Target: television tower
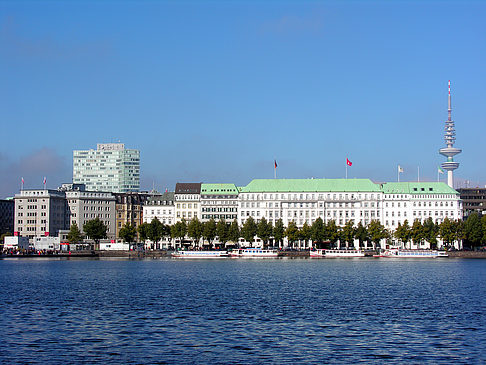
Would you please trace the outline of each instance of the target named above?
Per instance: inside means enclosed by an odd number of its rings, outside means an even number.
[[[459,163],[454,161],[452,157],[462,152],[462,149],[454,148],[453,146],[455,142],[455,134],[454,121],[451,120],[451,94],[450,79],[448,85],[448,119],[445,123],[445,132],[444,136],[446,147],[439,150],[439,153],[444,156],[447,157],[447,161],[441,164],[442,168],[447,171],[448,177],[448,185],[453,189],[453,171],[459,167]]]

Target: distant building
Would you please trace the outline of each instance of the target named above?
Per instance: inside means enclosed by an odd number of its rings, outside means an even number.
[[[213,219],[216,221],[223,219],[228,222],[230,222],[238,218],[238,188],[233,184],[201,184],[201,220],[204,222]]]
[[[436,182],[408,182],[377,184],[368,179],[255,179],[246,186],[239,189],[238,221],[241,226],[251,217],[258,223],[263,217],[273,225],[280,218],[286,227],[292,220],[299,228],[306,224],[311,225],[319,217],[326,223],[332,220],[340,227],[352,220],[355,225],[360,223],[366,226],[373,220],[377,220],[387,229],[393,231],[406,220],[411,226],[416,219],[423,222],[430,218],[439,225],[446,217],[453,220],[462,219],[462,204],[459,193],[444,183]]]
[[[196,217],[201,220],[200,213],[200,205],[201,187],[201,183],[177,183],[175,190],[175,218],[176,222],[181,221],[183,218],[187,223],[191,220]]]
[[[46,189],[44,190],[23,190],[14,196],[15,206],[14,234],[17,235],[32,238],[42,236],[57,236],[61,230],[69,229],[69,221],[70,215],[66,205],[65,194],[63,191]]]
[[[461,188],[457,190],[463,203],[464,218],[467,218],[471,213],[476,212],[481,215],[486,214],[486,188]]]
[[[174,192],[166,192],[161,195],[154,195],[149,197],[145,203],[143,207],[143,223],[151,223],[154,218],[156,218],[162,223],[168,225],[173,225],[175,222],[175,213],[174,196]]]
[[[107,239],[114,240],[116,235],[115,216],[115,197],[111,192],[87,191],[79,189],[65,191],[65,197],[68,211],[70,218],[68,228],[68,230],[71,224],[76,223],[80,231],[84,233],[83,228],[85,223],[98,217],[107,227]]]
[[[98,144],[96,150],[73,150],[73,183],[78,184],[86,184],[86,191],[94,191],[115,192],[120,193],[140,190],[140,151],[135,149],[126,149],[123,143],[108,143],[104,144]]]
[[[14,216],[15,204],[13,199],[8,199],[6,200],[0,200],[0,235],[8,233],[13,234],[14,230]]]
[[[146,192],[142,193],[134,192],[130,192],[126,193],[115,193],[116,205],[115,204],[116,216],[115,215],[116,223],[116,238],[118,239],[121,228],[127,224],[130,224],[136,228],[142,223],[143,209],[143,205],[151,195]]]

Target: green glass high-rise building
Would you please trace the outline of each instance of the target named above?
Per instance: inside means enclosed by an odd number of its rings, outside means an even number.
[[[73,150],[73,183],[78,184],[85,184],[86,190],[91,191],[118,192],[122,192],[140,191],[140,151],[135,149],[126,149],[124,143],[105,143],[101,144],[97,144],[97,150]]]

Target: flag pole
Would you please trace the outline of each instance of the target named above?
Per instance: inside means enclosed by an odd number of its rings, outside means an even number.
[[[420,182],[420,170],[418,165],[418,173],[417,182]]]
[[[346,161],[346,163],[345,177],[347,180],[348,176],[348,165]]]
[[[400,182],[400,167],[398,164],[397,173],[397,181]]]

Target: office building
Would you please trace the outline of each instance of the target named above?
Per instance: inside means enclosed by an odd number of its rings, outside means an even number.
[[[140,151],[133,149],[126,149],[124,144],[120,143],[107,143],[103,144],[98,144],[96,150],[77,150],[73,151],[73,183],[78,184],[84,184],[87,191],[92,191],[115,192],[119,193],[135,191],[139,191],[140,187]]]

